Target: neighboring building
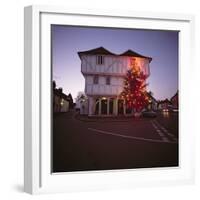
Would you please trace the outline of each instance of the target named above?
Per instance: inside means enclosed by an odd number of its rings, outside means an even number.
[[[69,97],[65,94],[62,92],[62,88],[56,89],[55,87],[53,90],[53,112],[68,112],[69,110]]]
[[[171,98],[171,102],[173,107],[178,109],[179,105],[178,96],[178,90],[175,95]]]
[[[101,47],[87,51],[77,52],[81,60],[81,71],[85,79],[85,93],[88,99],[87,104],[84,108],[89,116],[98,115],[116,115],[125,114],[129,112],[126,108],[124,100],[120,99],[119,96],[123,90],[124,84],[124,78],[128,70],[134,66],[140,68],[148,77],[150,74],[149,63],[151,62],[152,58],[141,55],[131,50],[129,50],[121,54],[115,54]]]
[[[71,93],[70,92],[67,96],[67,97],[69,104],[69,109],[73,109],[74,105],[73,100]]]
[[[61,96],[61,107],[60,112],[68,112],[69,110],[69,109],[70,105],[69,107],[70,103],[68,97],[68,96],[63,93]]]
[[[79,92],[79,93],[76,99],[76,110],[79,110],[80,114],[83,115],[87,115],[88,113],[88,101],[87,97],[83,92]]]
[[[148,92],[147,94],[149,98],[149,103],[147,108],[149,109],[147,110],[151,110],[156,111],[158,108],[158,102],[153,96],[151,92]]]
[[[163,100],[162,100],[158,102],[158,109],[161,110],[170,108],[172,105],[171,101],[167,99]]]

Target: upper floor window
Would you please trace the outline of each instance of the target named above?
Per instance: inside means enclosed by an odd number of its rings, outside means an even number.
[[[110,76],[107,76],[106,79],[106,85],[110,85]]]
[[[99,66],[100,65],[104,64],[104,57],[100,55],[99,54],[96,58],[96,62]]]
[[[96,75],[95,74],[93,81],[94,84],[98,84],[99,80],[99,77]]]

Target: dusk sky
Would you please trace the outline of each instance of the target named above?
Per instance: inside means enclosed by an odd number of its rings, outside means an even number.
[[[113,53],[122,53],[127,50],[130,49],[140,54],[150,57],[153,59],[150,65],[150,76],[147,80],[147,83],[149,83],[148,90],[152,91],[154,96],[158,101],[166,98],[170,98],[178,91],[178,32],[174,31],[157,31],[147,30],[103,28],[81,27],[64,26],[56,25],[52,25],[52,54],[53,78],[56,82],[57,87],[62,87],[65,94],[71,93],[74,99],[75,99],[79,91],[84,91],[84,78],[81,72],[81,64],[80,59],[77,53],[79,51],[85,51],[102,46]]]

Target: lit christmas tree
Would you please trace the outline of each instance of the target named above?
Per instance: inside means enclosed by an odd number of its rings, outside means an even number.
[[[127,73],[124,82],[124,88],[120,96],[121,96],[121,98],[125,100],[126,107],[130,109],[132,108],[133,109],[137,112],[141,112],[143,108],[144,108],[148,105],[149,99],[147,95],[146,88],[147,84],[146,83],[147,76],[140,70],[140,68],[135,65],[133,65],[131,69],[127,71]]]

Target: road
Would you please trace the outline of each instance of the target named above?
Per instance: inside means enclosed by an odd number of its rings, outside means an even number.
[[[74,112],[54,115],[53,126],[53,172],[63,172],[89,170],[129,169],[136,168],[168,167],[178,166],[178,114],[171,113],[165,114],[160,113],[156,118],[133,118],[125,120],[112,120],[114,119],[79,121],[74,116]]]

